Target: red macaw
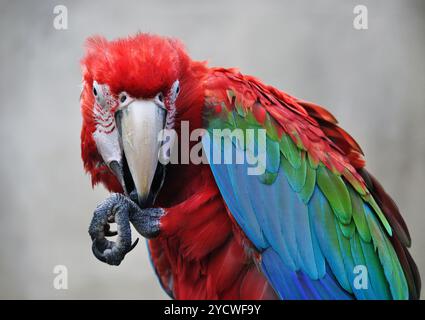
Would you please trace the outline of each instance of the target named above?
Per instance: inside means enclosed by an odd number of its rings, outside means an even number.
[[[87,52],[82,61],[83,83],[81,106],[83,119],[81,135],[82,158],[85,170],[90,173],[93,185],[101,183],[113,194],[96,208],[89,230],[94,256],[109,264],[118,265],[135,244],[131,243],[130,222],[148,241],[150,257],[163,289],[174,299],[418,299],[420,294],[420,279],[417,268],[407,249],[411,242],[409,233],[396,205],[379,183],[366,169],[362,151],[354,139],[339,126],[333,115],[318,105],[298,99],[234,69],[210,68],[203,62],[191,60],[180,42],[173,39],[147,34],[109,41],[99,36],[87,40]],[[190,124],[190,130],[203,129],[201,150],[208,161],[165,164],[159,160],[164,142],[157,138],[163,129],[174,130],[177,135],[173,145],[182,139],[184,122]],[[248,174],[250,163],[217,163],[210,158],[215,151],[244,156],[264,155],[266,160],[259,164],[261,171],[257,174]],[[358,285],[359,266],[367,271],[366,283]],[[264,138],[248,136],[248,129],[263,129]],[[218,139],[213,139],[219,129],[229,131]],[[117,232],[111,232],[109,225],[114,221],[117,225]],[[244,137],[254,143],[250,147],[243,144]],[[116,242],[104,238],[118,233]],[[242,136],[232,135],[235,129],[242,129]],[[190,141],[190,150],[195,147],[197,141]],[[234,142],[227,145],[221,140]]]

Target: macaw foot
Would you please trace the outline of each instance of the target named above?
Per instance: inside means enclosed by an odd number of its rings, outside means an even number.
[[[93,254],[101,261],[111,265],[119,265],[127,253],[131,251],[137,244],[139,239],[137,239],[132,245],[131,240],[131,234],[130,221],[140,234],[146,238],[152,238],[158,235],[160,230],[159,220],[164,213],[164,210],[160,208],[154,208],[142,209],[128,197],[122,194],[115,193],[98,205],[94,213],[89,229],[89,233],[93,242],[92,247]],[[110,231],[110,223],[117,223],[117,231]],[[114,236],[117,235],[116,242],[107,240],[106,237]]]

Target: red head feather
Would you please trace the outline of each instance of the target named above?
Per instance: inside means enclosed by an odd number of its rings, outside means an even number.
[[[87,51],[86,55],[82,62],[88,72],[85,75],[85,80],[90,83],[94,80],[100,83],[108,84],[112,92],[117,93],[124,91],[137,98],[149,98],[161,91],[167,90],[175,80],[181,78],[182,73],[187,69],[188,65],[189,59],[183,48],[183,46],[178,40],[147,34],[138,34],[135,36],[108,42],[105,38],[97,36],[88,39],[86,43]]]
[[[181,109],[186,118],[190,117],[187,108],[195,104],[201,106],[203,99],[202,85],[200,79],[206,69],[204,63],[194,62],[190,60],[179,40],[141,33],[131,37],[111,41],[99,36],[89,38],[86,42],[86,54],[81,62],[83,73],[83,89],[81,97],[81,106],[83,118],[81,137],[81,149],[85,170],[91,174],[93,186],[101,181],[109,191],[121,192],[122,188],[115,177],[103,161],[98,151],[92,135],[96,128],[96,121],[93,114],[94,103],[93,88],[93,82],[108,85],[114,99],[123,90],[135,98],[150,98],[161,92],[165,93],[178,78],[180,82],[181,93],[176,102],[176,109]],[[200,125],[200,112],[195,112],[199,121],[194,121],[194,125]],[[183,88],[190,88],[188,91]]]

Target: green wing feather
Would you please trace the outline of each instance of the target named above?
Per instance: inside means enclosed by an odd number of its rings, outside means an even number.
[[[378,297],[384,299],[409,299],[407,282],[396,253],[391,243],[392,229],[373,196],[349,175],[337,174],[333,168],[328,168],[326,164],[311,155],[297,132],[282,130],[271,114],[267,110],[262,124],[256,117],[250,105],[245,105],[237,92],[230,89],[227,92],[228,101],[223,105],[219,114],[215,111],[207,112],[206,116],[208,129],[215,128],[243,129],[256,128],[265,128],[267,133],[266,148],[267,161],[265,173],[258,177],[261,183],[273,187],[279,174],[284,174],[294,193],[296,193],[308,211],[308,215],[314,237],[318,242],[322,254],[342,288],[360,298]],[[371,291],[363,292],[353,287],[353,267],[360,264],[367,265]],[[304,266],[297,263],[301,258],[294,256],[289,266],[303,270]],[[289,243],[283,247],[292,248]]]

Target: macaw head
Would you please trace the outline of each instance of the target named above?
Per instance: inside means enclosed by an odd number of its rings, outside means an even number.
[[[164,170],[158,163],[158,153],[160,146],[158,135],[162,129],[174,127],[175,116],[183,104],[187,104],[190,95],[186,94],[185,103],[179,97],[189,82],[191,61],[185,52],[181,43],[173,39],[146,34],[139,34],[133,37],[111,41],[98,37],[88,38],[86,54],[82,61],[83,77],[83,88],[81,99],[83,122],[81,137],[82,156],[85,168],[92,176],[93,185],[101,181],[109,190],[129,194],[136,190],[140,206],[151,204],[163,180]]]

